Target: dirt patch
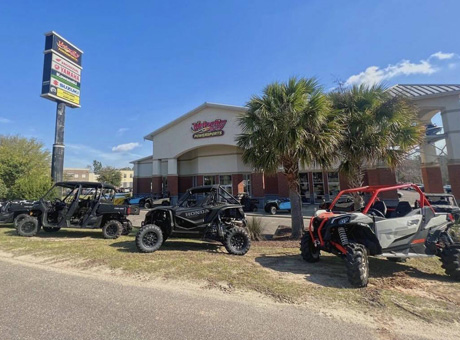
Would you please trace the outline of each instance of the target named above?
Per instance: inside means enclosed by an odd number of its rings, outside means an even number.
[[[258,241],[254,241],[252,242],[252,246],[257,247],[262,247],[281,248],[294,248],[298,249],[300,246],[300,241],[298,240],[283,240],[271,239],[273,240]]]

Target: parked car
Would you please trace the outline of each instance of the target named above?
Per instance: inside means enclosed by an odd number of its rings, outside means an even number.
[[[442,188],[444,188],[445,192],[449,194],[452,193],[451,185],[446,185]]]
[[[154,208],[147,213],[136,236],[136,245],[138,250],[145,253],[153,252],[159,249],[168,238],[175,235],[183,237],[200,237],[205,240],[211,240],[221,242],[229,253],[237,255],[245,255],[250,248],[251,241],[246,227],[247,223],[243,208],[236,198],[231,195],[222,187],[218,185],[196,187],[189,189],[179,200],[176,206],[162,206]]]
[[[460,221],[460,208],[455,198],[452,194],[424,193],[429,202],[436,212],[443,212],[452,214],[455,220],[456,221]]]
[[[291,203],[289,198],[279,198],[281,199],[269,200],[265,203],[264,210],[266,210],[264,211],[273,215],[276,215],[278,211],[285,211],[289,213],[291,212]]]
[[[122,234],[128,234],[132,228],[131,222],[127,219],[128,215],[139,214],[139,208],[127,205],[114,205],[113,198],[115,191],[115,187],[109,184],[93,182],[58,182],[39,200],[35,202],[27,209],[28,211],[17,224],[17,235],[29,237],[37,235],[41,228],[46,232],[56,232],[63,228],[101,228],[105,239],[116,239]]]
[[[335,209],[338,210],[346,212],[349,211],[353,211],[354,207],[354,201],[353,196],[349,195],[342,195],[338,200],[335,205]],[[324,210],[329,209],[330,205],[332,204],[333,200],[323,201],[319,206],[319,209],[323,209]]]
[[[237,198],[240,203],[243,207],[244,212],[257,212],[259,203],[258,199],[251,198],[247,193],[240,193],[242,194],[238,194]]]
[[[148,209],[160,205],[166,206],[170,205],[170,198],[168,197],[155,198],[152,194],[140,194],[134,196],[130,198],[126,201],[126,204],[134,205],[138,205],[140,207]]]
[[[301,239],[301,254],[304,260],[311,263],[319,262],[321,250],[344,258],[349,282],[356,287],[367,287],[369,274],[369,255],[385,257],[394,261],[399,261],[405,258],[439,256],[446,273],[456,280],[460,280],[460,243],[455,243],[449,233],[449,229],[454,225],[452,214],[436,212],[418,186],[411,184],[389,186],[369,186],[341,191],[327,210],[318,210],[311,220],[307,231]],[[384,199],[379,197],[380,193],[406,188],[411,186],[419,195],[419,204],[412,207],[408,201],[399,201],[394,211],[388,211]],[[364,197],[369,197],[363,208],[352,212],[343,212],[336,209],[336,204],[343,195],[351,195],[355,193],[365,193]]]

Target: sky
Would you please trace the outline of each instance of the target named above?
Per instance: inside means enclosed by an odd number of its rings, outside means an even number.
[[[291,76],[316,77],[327,92],[341,82],[349,85],[382,83],[387,86],[402,83],[460,83],[460,37],[458,30],[459,1],[308,1],[273,0],[233,1],[135,1],[40,1],[2,0],[0,7],[0,134],[37,138],[51,151],[54,138],[56,103],[40,97],[43,67],[44,33],[53,30],[83,50],[81,89],[81,108],[67,109],[65,135],[65,167],[86,167],[96,158],[105,165],[124,167],[131,161],[152,154],[152,142],[142,140],[144,136],[205,102],[212,102],[233,105],[244,105],[254,95],[258,95],[269,82],[286,80]]]

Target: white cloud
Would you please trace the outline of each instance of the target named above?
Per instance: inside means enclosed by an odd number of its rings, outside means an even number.
[[[452,59],[455,55],[455,53],[444,53],[440,51],[437,52],[431,55],[429,59],[434,58],[436,58],[440,60]]]
[[[370,66],[364,71],[358,74],[350,76],[345,83],[346,86],[363,84],[370,85],[374,85],[398,76],[406,75],[422,74],[429,75],[437,72],[437,68],[431,64],[428,60],[422,60],[418,63],[413,63],[408,60],[403,60],[394,65],[389,65],[382,69],[377,66]]]
[[[0,117],[0,123],[4,124],[12,122],[10,121],[12,120],[3,117]]]
[[[112,151],[115,152],[125,152],[133,150],[135,148],[140,146],[139,143],[135,142],[136,143],[130,143],[122,144],[112,147]]]
[[[454,58],[459,59],[458,55],[454,53],[445,53],[440,51],[430,55],[428,59],[423,59],[418,62],[412,62],[409,60],[402,60],[395,64],[390,64],[386,67],[382,68],[378,66],[370,66],[360,73],[351,76],[345,81],[345,86],[358,85],[362,84],[369,85],[378,84],[399,76],[422,75],[430,75],[439,71],[444,67],[455,68],[457,61],[451,62],[447,65],[442,62]]]
[[[122,135],[130,129],[128,128],[119,128],[117,132],[119,135]]]

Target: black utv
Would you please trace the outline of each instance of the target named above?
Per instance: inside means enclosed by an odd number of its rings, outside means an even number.
[[[26,214],[18,215],[22,217],[16,227],[19,236],[35,236],[42,227],[45,232],[56,232],[63,228],[86,228],[90,229],[101,228],[105,239],[116,239],[122,234],[128,234],[132,229],[132,225],[126,216],[139,214],[139,208],[127,205],[114,205],[113,200],[116,188],[109,184],[94,182],[58,182],[39,200],[31,206]]]
[[[236,198],[231,195],[222,187],[218,185],[196,187],[189,189],[179,200],[176,206],[167,206],[154,208],[147,213],[141,227],[136,236],[136,245],[139,251],[146,253],[157,251],[170,236],[199,237],[203,239],[221,242],[229,253],[237,255],[245,255],[252,244],[246,227],[247,223],[243,208]]]

